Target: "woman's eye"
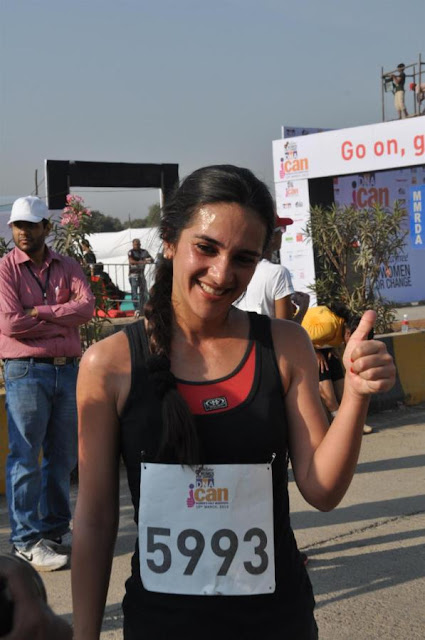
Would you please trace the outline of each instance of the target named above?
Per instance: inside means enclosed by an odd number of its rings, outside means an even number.
[[[256,264],[258,261],[255,257],[246,255],[241,255],[236,257],[236,259],[239,263],[249,265]]]
[[[215,253],[215,249],[213,246],[205,244],[196,244],[197,248],[203,253],[210,255],[214,255]]]

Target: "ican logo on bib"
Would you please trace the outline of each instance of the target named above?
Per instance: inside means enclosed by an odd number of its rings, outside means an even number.
[[[189,495],[186,502],[188,508],[192,508],[196,506],[198,508],[228,508],[229,500],[229,489],[226,487],[215,487],[215,472],[213,468],[202,466],[195,469],[195,483],[189,483]]]

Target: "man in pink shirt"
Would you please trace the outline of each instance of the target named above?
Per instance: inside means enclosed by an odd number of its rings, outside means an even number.
[[[51,229],[46,205],[37,197],[28,196],[14,201],[9,222],[16,247],[0,261],[0,356],[3,360],[9,435],[9,454],[7,462],[6,483],[13,553],[29,562],[38,570],[45,571],[59,569],[67,564],[71,548],[69,491],[70,473],[76,464],[77,424],[75,390],[81,346],[78,327],[91,319],[94,307],[94,298],[81,267],[72,258],[55,253],[44,244]],[[43,453],[41,468],[38,461],[41,449]]]

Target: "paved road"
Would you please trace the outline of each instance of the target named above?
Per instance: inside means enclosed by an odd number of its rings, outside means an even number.
[[[408,315],[409,319],[414,320],[421,320],[425,319],[425,305],[413,305],[406,307],[401,307],[394,310],[395,314],[397,320],[402,320],[404,313]]]
[[[376,428],[374,433],[365,437],[357,472],[347,496],[335,511],[321,514],[306,504],[291,479],[290,489],[293,524],[300,547],[308,552],[310,559],[309,570],[317,601],[316,615],[322,640],[423,640],[425,633],[425,497],[425,406],[385,412],[370,418],[369,422]],[[121,489],[122,498],[120,527],[101,640],[121,640],[122,615],[120,606],[124,581],[129,571],[130,554],[136,534],[123,473]],[[70,578],[69,570],[44,575],[50,603],[57,612],[71,620]],[[0,550],[8,550],[8,527],[5,499],[0,497]]]

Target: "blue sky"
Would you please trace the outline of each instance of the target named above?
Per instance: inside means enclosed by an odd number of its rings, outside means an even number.
[[[248,166],[272,188],[272,140],[280,137],[281,124],[339,128],[378,122],[381,118],[380,70],[417,61],[420,51],[425,61],[425,0],[407,0],[403,4],[380,0],[345,2],[330,0],[300,0],[296,3],[283,0],[51,0],[0,0],[0,196],[24,195],[33,191],[35,168],[42,179],[44,158],[133,162],[179,162],[181,177],[202,165],[225,162]],[[79,190],[89,206],[122,218],[145,216],[149,204],[158,200],[157,191],[98,193]]]

